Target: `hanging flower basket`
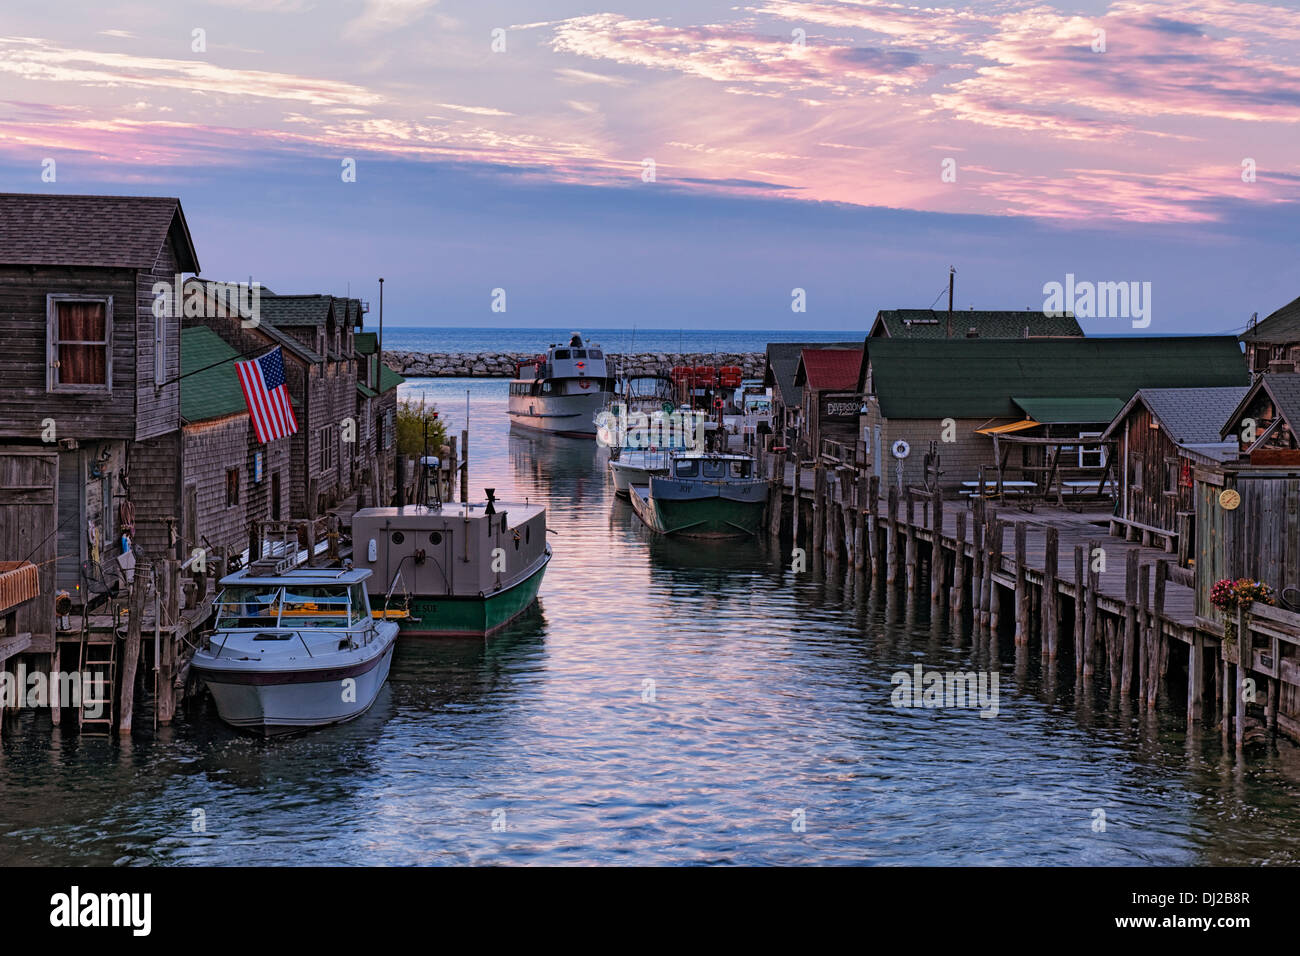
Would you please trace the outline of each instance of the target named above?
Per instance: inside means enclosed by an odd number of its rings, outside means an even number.
[[[1218,581],[1211,588],[1210,600],[1212,605],[1220,611],[1224,619],[1224,641],[1226,645],[1236,644],[1236,611],[1240,608],[1248,608],[1255,601],[1272,606],[1276,603],[1273,589],[1262,582],[1244,578],[1234,580],[1225,578]]]

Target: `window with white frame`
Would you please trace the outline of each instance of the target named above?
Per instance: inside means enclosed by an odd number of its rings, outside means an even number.
[[[1083,443],[1084,439],[1101,437],[1102,432],[1080,432],[1078,436],[1080,440],[1078,447],[1078,464],[1080,468],[1103,467],[1106,463],[1106,453],[1104,445],[1088,445]]]

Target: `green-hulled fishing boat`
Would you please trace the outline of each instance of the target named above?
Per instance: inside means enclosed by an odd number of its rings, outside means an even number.
[[[456,503],[361,509],[352,518],[355,565],[375,571],[374,615],[396,621],[402,636],[482,636],[500,630],[534,604],[552,551],[546,540],[545,507],[497,502],[490,488],[486,503]]]
[[[667,476],[650,476],[648,483],[630,486],[630,499],[635,511],[648,527],[661,534],[691,537],[732,537],[757,534],[761,528],[770,488],[770,481],[755,477],[755,460],[749,455],[688,453],[673,455]]]

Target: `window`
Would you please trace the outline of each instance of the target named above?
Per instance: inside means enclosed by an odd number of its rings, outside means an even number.
[[[1088,446],[1081,443],[1078,447],[1078,462],[1080,468],[1093,467],[1103,467],[1106,463],[1105,447],[1101,445]],[[1082,439],[1100,437],[1101,432],[1081,432],[1078,437]]]
[[[239,504],[240,469],[228,469],[226,472],[226,506],[230,508]]]
[[[1131,469],[1131,486],[1134,491],[1142,491],[1143,481],[1144,460],[1140,456],[1132,460]]]
[[[1164,493],[1171,495],[1178,495],[1179,489],[1180,465],[1178,459],[1174,458],[1165,460],[1164,469]]]
[[[334,587],[290,586],[285,589],[280,621],[281,627],[342,628],[348,626],[348,592],[346,588]]]
[[[554,354],[554,358],[557,360],[566,360],[570,358],[570,350],[566,349],[557,349]]]
[[[588,356],[592,359],[603,359],[603,352],[599,349],[592,349],[588,351]]]
[[[587,349],[575,349],[572,354],[575,359],[582,359],[587,358]]]
[[[698,472],[699,461],[694,458],[689,460],[680,460],[675,463],[675,475],[679,478],[693,478],[697,476]]]
[[[90,392],[110,392],[112,375],[112,297],[92,298],[52,294],[47,296],[47,391]]]
[[[166,370],[167,328],[168,316],[154,314],[154,374],[156,387],[161,387],[166,383],[167,377]]]
[[[318,430],[318,441],[320,448],[321,469],[326,470],[334,466],[334,451],[332,430],[330,426],[324,426]]]

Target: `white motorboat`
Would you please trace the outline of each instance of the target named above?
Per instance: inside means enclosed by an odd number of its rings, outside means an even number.
[[[587,345],[578,332],[574,332],[568,345],[551,345],[546,354],[519,365],[517,376],[509,385],[508,416],[513,425],[571,437],[594,438],[596,433],[593,417],[611,397],[614,386],[603,350],[596,344]]]
[[[216,610],[216,629],[193,655],[192,670],[211,690],[220,718],[230,725],[271,736],[347,721],[362,715],[373,703],[388,675],[399,626],[393,621],[373,619],[365,581],[373,573],[368,569],[334,568],[268,568],[260,563],[222,579]]]

